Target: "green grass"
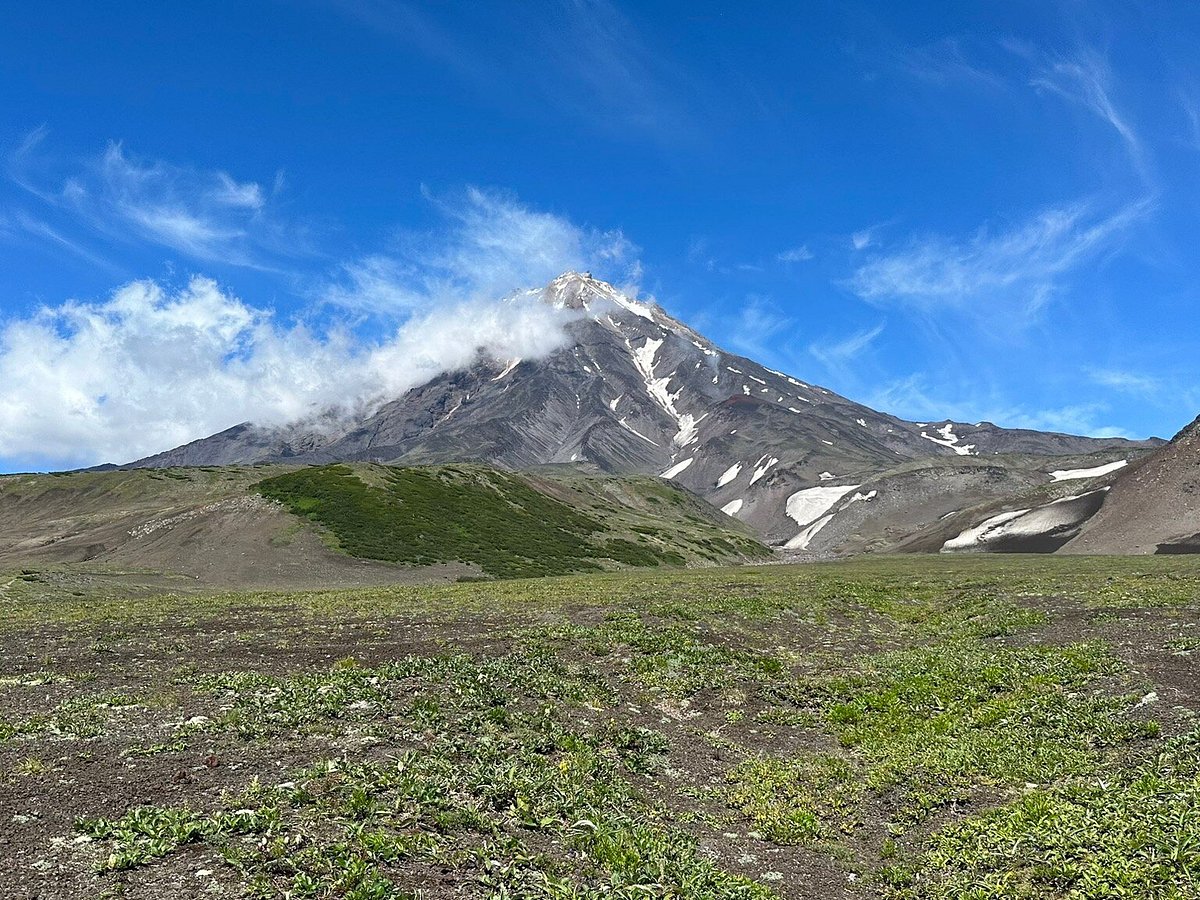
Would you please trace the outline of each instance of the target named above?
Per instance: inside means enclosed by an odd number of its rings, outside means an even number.
[[[1134,769],[1109,771],[1101,777],[1032,791],[1014,802],[946,829],[931,840],[928,850],[913,863],[884,870],[878,882],[891,896],[913,900],[1000,900],[1010,898],[1071,897],[1081,900],[1194,898],[1200,896],[1200,731],[1193,731],[1174,740],[1150,762]]]
[[[372,471],[368,480],[346,465],[306,468],[265,479],[254,486],[257,491],[327,529],[340,549],[353,556],[419,566],[451,562],[470,563],[498,578],[535,577],[596,570],[615,564],[644,567],[685,565],[689,558],[667,543],[630,530],[627,537],[611,531],[603,504],[592,506],[592,516],[538,489],[519,476],[475,466],[446,466],[434,468],[381,468]],[[711,558],[727,560],[764,553],[762,546],[741,535],[723,535],[716,524],[699,522]]]
[[[566,670],[550,656],[511,656],[478,662],[459,656],[431,659],[412,658],[375,670],[345,664],[327,672],[276,681],[247,675],[214,679],[206,688],[221,692],[232,708],[229,718],[213,727],[235,729],[241,739],[265,738],[323,722],[348,724],[345,709],[365,700],[420,738],[420,748],[403,749],[388,759],[329,758],[270,787],[256,781],[205,814],[186,807],[137,807],[116,819],[81,819],[76,830],[107,845],[100,870],[113,873],[148,865],[191,844],[213,845],[243,877],[250,897],[405,897],[393,870],[404,863],[458,868],[498,898],[642,898],[651,883],[656,896],[749,900],[773,896],[764,888],[720,869],[699,852],[694,840],[651,805],[629,784],[630,777],[659,769],[667,747],[662,735],[600,717],[587,721],[566,715],[576,703],[592,710],[609,695],[586,672]],[[393,688],[421,683],[418,698],[402,710],[391,702]],[[564,850],[553,857],[536,852],[548,837]]]
[[[0,678],[0,695],[14,714],[0,747],[5,778],[50,809],[102,767],[78,768],[75,757],[113,758],[126,778],[199,771],[196,784],[177,784],[140,807],[90,799],[77,828],[94,843],[68,843],[74,864],[99,868],[97,887],[136,895],[204,865],[234,894],[260,898],[394,898],[455,890],[470,896],[525,898],[764,898],[846,889],[903,900],[1200,896],[1200,739],[1194,731],[1199,696],[1186,683],[1200,572],[1193,561],[923,558],[784,567],[633,571],[469,584],[346,591],[107,598],[53,594],[57,573],[27,585],[8,604],[0,631],[14,660],[36,635],[40,657]]]
[[[1119,664],[1102,645],[1015,647],[987,645],[971,638],[864,658],[855,673],[804,679],[782,696],[822,719],[843,750],[839,754],[803,754],[787,759],[753,758],[731,771],[729,799],[774,840],[792,842],[855,829],[858,801],[866,791],[884,799],[891,810],[889,826],[898,834],[947,804],[968,802],[983,792],[1094,774],[1111,761],[1111,751],[1133,741],[1158,735],[1157,724],[1128,716],[1138,698],[1090,691],[1094,679],[1120,671]]]

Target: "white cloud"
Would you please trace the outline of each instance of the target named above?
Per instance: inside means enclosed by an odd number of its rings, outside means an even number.
[[[791,263],[807,261],[813,259],[814,255],[807,245],[800,245],[780,253],[777,257],[778,262]]]
[[[218,184],[211,193],[213,200],[222,205],[244,208],[256,211],[261,209],[265,203],[265,199],[261,186],[254,182],[239,183],[225,172],[218,172],[216,176]]]
[[[874,258],[856,271],[849,285],[861,298],[878,305],[897,304],[924,310],[971,307],[980,313],[994,312],[996,304],[1030,313],[1036,311],[1059,288],[1062,277],[1111,248],[1131,226],[1147,214],[1150,203],[1142,201],[1103,215],[1087,204],[1047,208],[1024,223],[1003,233],[992,233],[985,226],[965,241],[936,236],[915,239],[904,249]]]
[[[73,216],[85,226],[108,237],[121,240],[135,238],[165,247],[197,260],[257,268],[271,268],[280,257],[296,255],[299,242],[295,233],[290,234],[269,216],[267,196],[258,182],[237,180],[225,171],[211,172],[130,156],[119,142],[110,143],[103,154],[76,167],[66,177],[48,174],[46,161],[38,154],[47,132],[39,128],[10,157],[10,175],[16,183],[57,211]]]
[[[1099,401],[1039,409],[1030,409],[1017,406],[995,396],[955,397],[956,389],[930,388],[924,376],[918,374],[886,384],[864,400],[874,408],[883,409],[913,421],[937,421],[949,419],[962,422],[988,421],[1002,427],[1027,429],[1097,437],[1132,437],[1124,428],[1104,422],[1109,406]]]
[[[556,309],[518,291],[543,285],[567,269],[591,270],[610,279],[636,279],[641,270],[631,256],[635,249],[619,232],[584,230],[564,218],[531,210],[510,197],[472,189],[456,200],[437,200],[447,224],[440,232],[410,236],[394,254],[368,256],[343,266],[337,281],[320,292],[325,302],[378,317],[383,336],[366,342],[345,328],[314,329],[277,321],[271,311],[243,302],[207,278],[197,277],[178,290],[148,280],[127,284],[101,303],[70,301],[0,326],[0,458],[75,465],[126,461],[203,437],[244,421],[268,425],[318,417],[330,409],[359,410],[396,397],[443,372],[466,368],[481,357],[537,359],[566,343],[565,326],[576,313]]]
[[[1031,84],[1034,88],[1048,91],[1087,110],[1111,127],[1122,140],[1135,167],[1145,176],[1146,164],[1143,143],[1132,122],[1118,107],[1112,97],[1112,75],[1106,60],[1096,52],[1085,50],[1073,57],[1052,59],[1044,63],[1031,79]]]
[[[780,336],[794,327],[795,321],[770,300],[759,296],[750,296],[740,307],[736,316],[723,322],[722,328],[731,347],[757,360],[770,360],[776,358],[782,351]]]
[[[1178,78],[1179,83],[1175,88],[1175,95],[1182,118],[1183,133],[1180,139],[1184,145],[1193,150],[1200,150],[1200,84],[1193,78],[1189,76]]]
[[[489,300],[546,283],[566,270],[591,271],[636,292],[641,269],[634,256],[638,249],[619,231],[585,229],[558,215],[532,210],[508,194],[471,188],[455,198],[431,198],[445,219],[445,227],[439,231],[407,236],[392,253],[372,255],[344,264],[338,278],[324,289],[320,298],[336,305],[372,314],[404,314],[440,303],[465,299]]]
[[[968,85],[998,90],[1004,90],[1008,85],[1002,77],[971,59],[963,45],[963,39],[956,37],[946,37],[926,45],[903,48],[895,53],[894,58],[901,69],[919,80],[941,87],[953,85]]]
[[[873,229],[866,229],[861,231],[855,232],[851,235],[851,242],[853,247],[857,252],[867,248],[872,243],[873,237]]]
[[[131,224],[144,238],[203,260],[221,260],[250,265],[255,257],[248,251],[248,217],[260,210],[261,202],[254,206],[254,197],[261,201],[261,191],[257,184],[238,184],[225,173],[207,174],[190,172],[161,162],[145,163],[129,158],[119,143],[109,145],[99,164],[97,184],[76,183],[76,204],[89,215],[97,216],[103,225],[110,213]],[[204,182],[212,184],[205,190]]]
[[[607,0],[570,0],[545,4],[477,5],[466,27],[435,4],[390,0],[362,0],[337,4],[341,11],[386,34],[394,35],[502,103],[535,103],[543,116],[557,114],[625,140],[647,136],[669,144],[702,139],[707,132],[694,107],[703,104],[711,108],[711,98],[730,87],[728,81],[701,80],[703,74],[672,61],[670,47],[643,31],[618,5]]]
[[[539,358],[563,343],[566,314],[526,297],[491,303],[470,300],[421,311],[380,342],[365,344],[336,329],[319,335],[302,326],[277,323],[269,311],[254,308],[221,289],[210,279],[197,277],[175,292],[152,281],[133,282],[100,303],[68,302],[4,324],[0,340],[0,457],[77,465],[128,460],[197,439],[243,421],[277,425],[316,415],[332,407],[347,409],[394,397],[442,372],[468,366],[481,356]]]
[[[1148,375],[1121,370],[1092,368],[1087,370],[1088,375],[1094,383],[1126,393],[1149,397],[1153,397],[1163,391],[1163,383],[1161,379]]]
[[[861,330],[839,341],[821,343],[815,342],[809,345],[809,352],[816,358],[832,369],[838,368],[861,354],[884,331],[885,323],[881,322],[872,328]]]
[[[14,219],[23,231],[67,251],[88,263],[99,268],[114,270],[115,265],[80,243],[65,236],[47,222],[19,212]]]

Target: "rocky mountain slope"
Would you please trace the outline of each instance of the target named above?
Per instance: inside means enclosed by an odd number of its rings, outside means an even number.
[[[1065,553],[1099,554],[1120,553],[1200,553],[1200,422],[1199,418],[1186,427],[1167,444],[1128,467],[1115,478],[1102,507],[1085,524],[1078,535],[1062,548]]]
[[[657,474],[690,489],[769,540],[799,550],[885,549],[945,513],[1049,479],[1051,471],[1100,453],[1106,462],[1126,460],[1154,443],[1005,429],[988,423],[907,422],[726,351],[652,304],[642,303],[585,274],[566,273],[539,292],[546,303],[575,311],[566,347],[541,360],[481,360],[470,369],[446,373],[378,407],[366,417],[319,428],[306,425],[269,429],[246,424],[131,464],[137,467],[216,465],[279,462],[367,461],[405,464],[473,460],[517,470],[544,464],[587,464],[605,472]],[[833,513],[858,502],[862,511],[895,507],[886,528],[840,526],[815,543]]]
[[[1122,460],[1055,471],[1049,484],[1031,480],[1024,489],[988,498],[915,531],[895,549],[923,552],[1059,552],[1066,554],[1159,554],[1200,552],[1200,418],[1165,445],[1128,463]]]

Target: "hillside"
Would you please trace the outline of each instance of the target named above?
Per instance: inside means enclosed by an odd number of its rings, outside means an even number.
[[[894,549],[908,552],[960,552],[1098,554],[1099,555],[1200,553],[1200,420],[1196,420],[1160,449],[1133,459],[1102,462],[1103,456],[1049,473],[1050,480],[1028,479],[1024,488],[1001,491],[916,529]]]
[[[1200,553],[1200,421],[1199,417],[1187,426],[1166,445],[1139,460],[1116,478],[1102,508],[1086,524],[1079,535],[1062,549],[1068,553]]]
[[[484,467],[463,465],[424,468],[352,467],[333,465],[292,471],[261,481],[252,489],[324,528],[334,546],[353,556],[419,566],[457,562],[474,565],[489,576],[510,577],[556,575],[621,566],[683,565],[765,557],[769,552],[747,534],[727,528],[686,493],[649,479],[560,480],[547,475],[535,481]]]
[[[357,465],[310,469],[278,466],[157,469],[0,477],[0,567],[67,566],[84,571],[155,573],[203,584],[234,586],[349,585],[383,584],[405,579],[444,580],[473,575],[547,574],[627,566],[708,564],[760,557],[767,552],[745,529],[697,499],[657,479],[549,472],[521,477],[481,467],[401,469]]]

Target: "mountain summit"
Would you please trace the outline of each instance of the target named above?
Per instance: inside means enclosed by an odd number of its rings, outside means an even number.
[[[665,312],[585,273],[567,272],[536,292],[547,304],[579,313],[568,322],[566,346],[538,360],[480,358],[471,368],[444,373],[352,420],[319,429],[304,424],[271,429],[247,423],[132,464],[136,467],[274,462],[374,461],[403,464],[476,460],[517,470],[548,464],[586,464],[606,472],[658,474],[694,491],[772,540],[807,550],[834,508],[855,502],[885,504],[881,487],[870,484],[883,476],[912,480],[914,468],[937,473],[923,478],[907,513],[922,518],[1018,480],[1023,488],[1037,480],[1038,457],[1136,451],[1150,444],[1000,428],[989,423],[909,422],[873,409],[725,350]],[[1027,460],[1019,478],[995,457],[1015,454]],[[865,550],[893,539],[882,534],[861,542]]]

